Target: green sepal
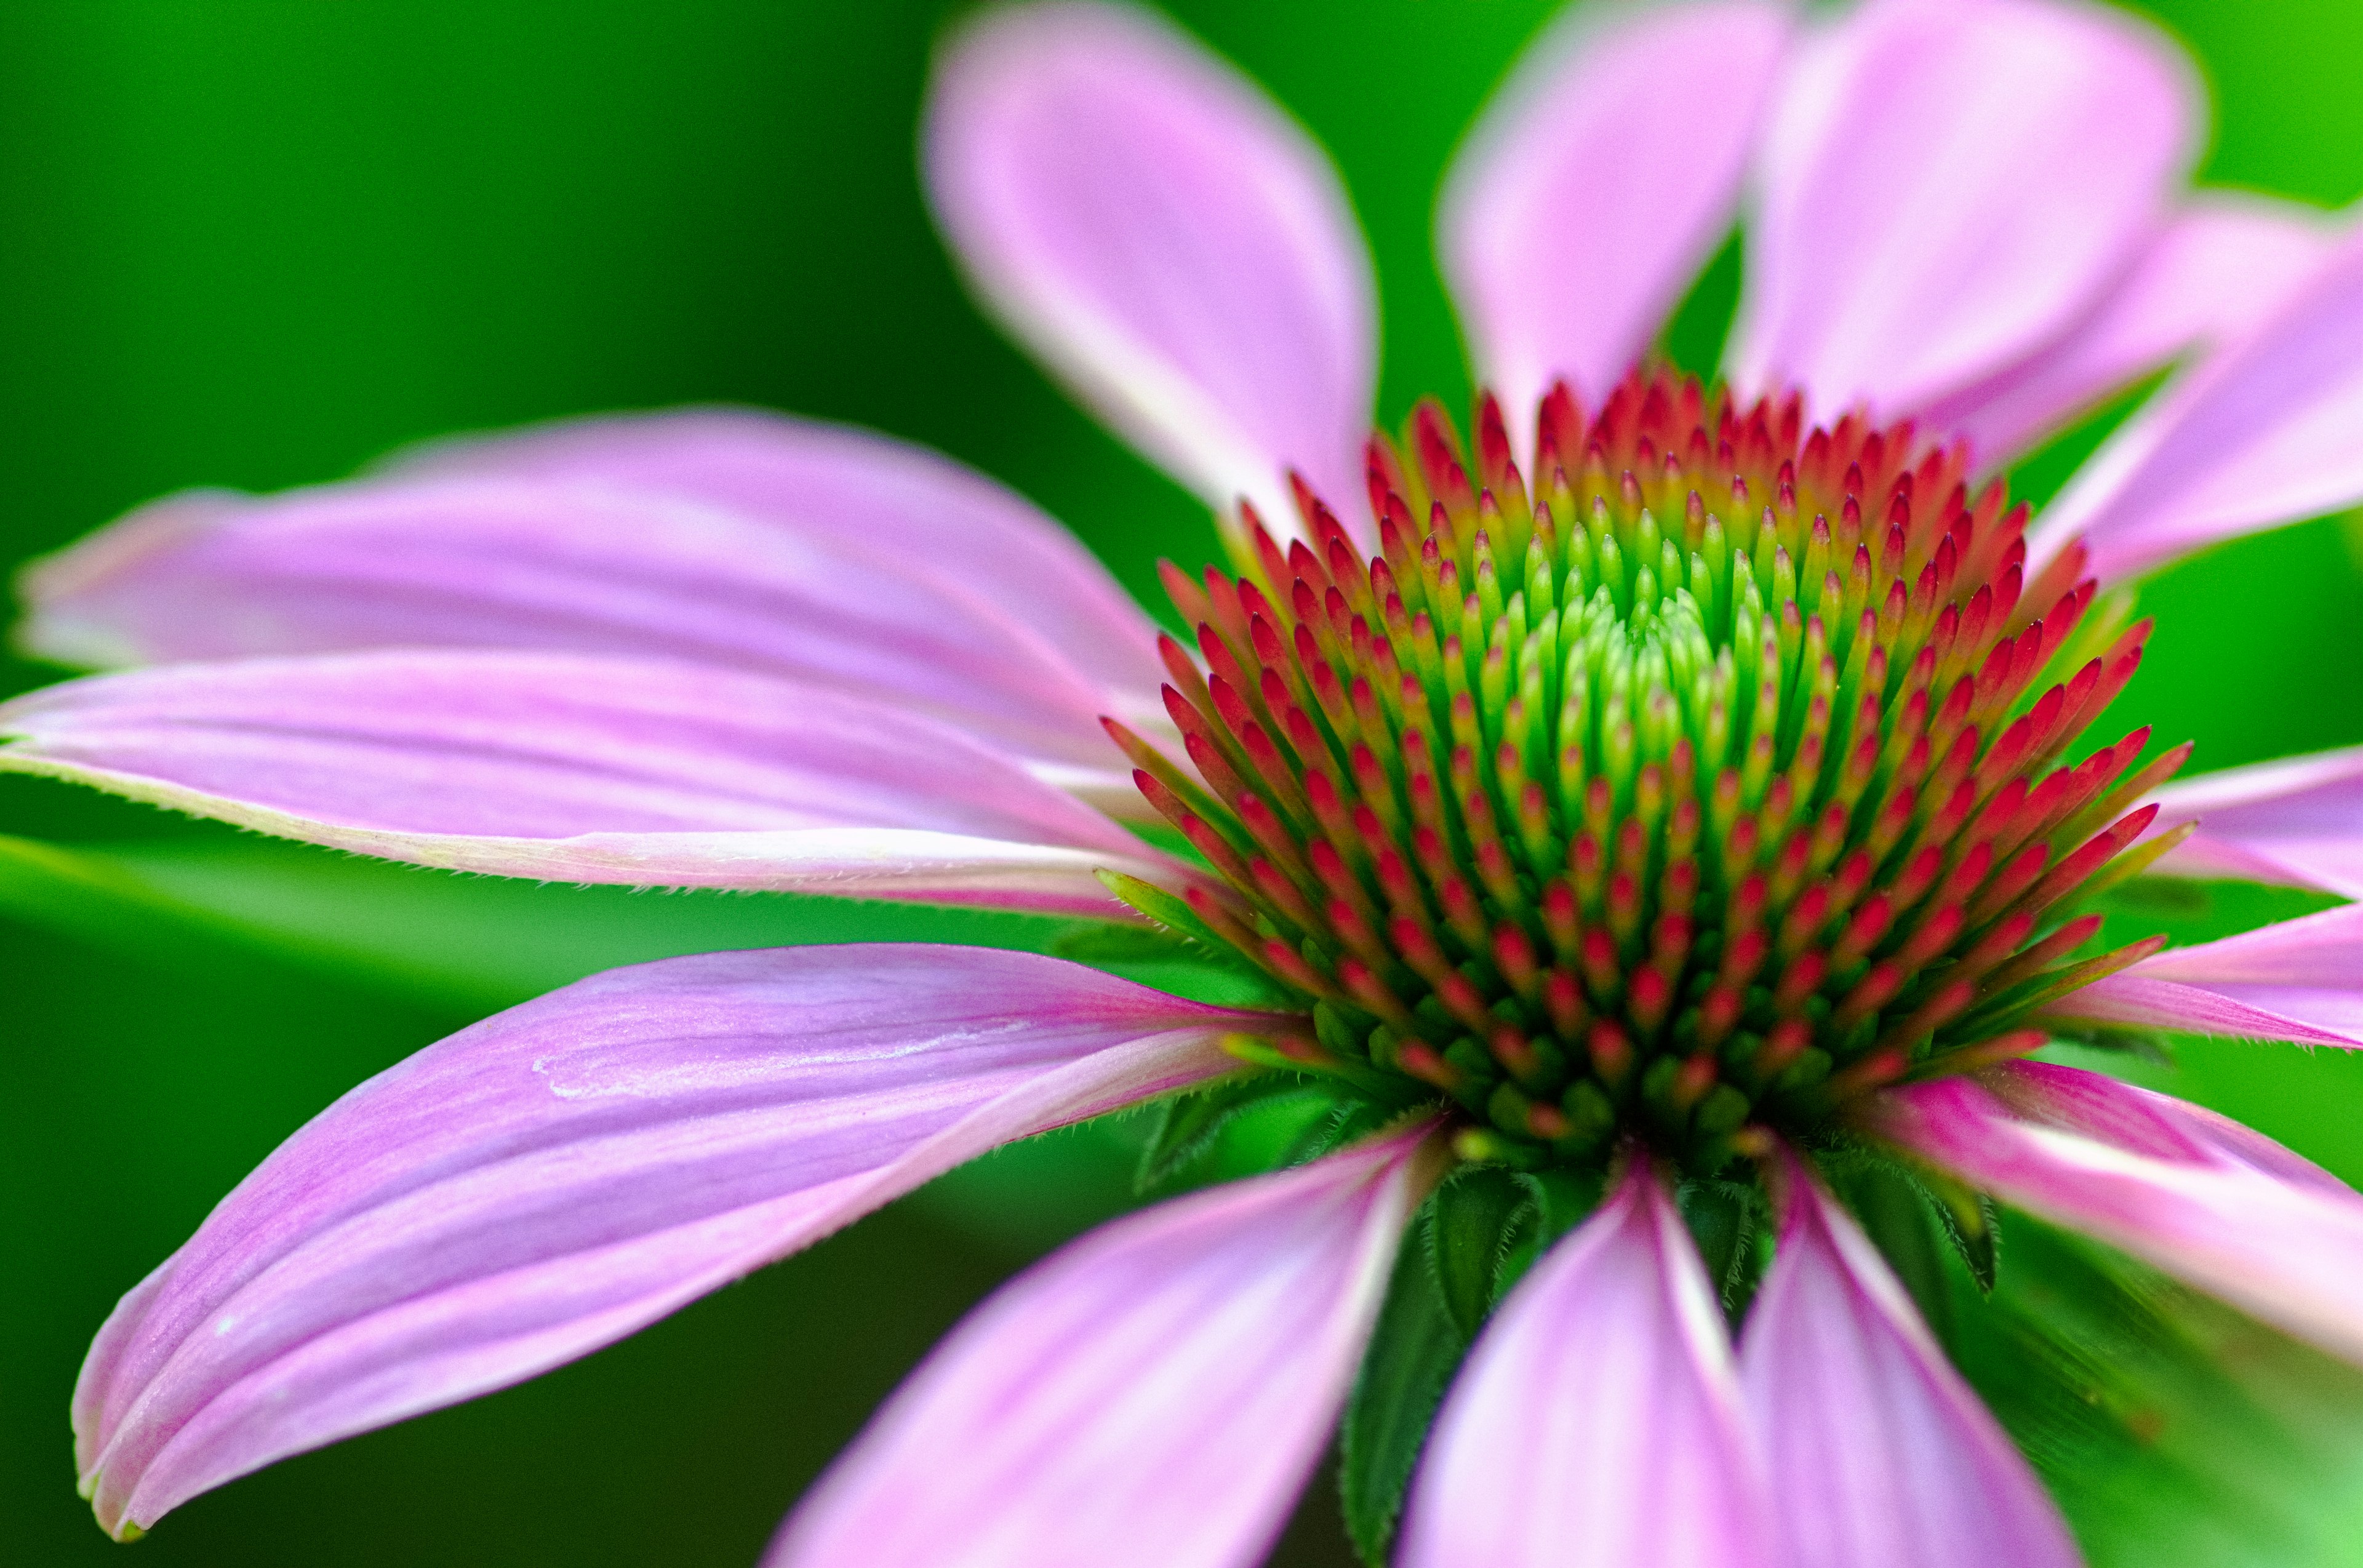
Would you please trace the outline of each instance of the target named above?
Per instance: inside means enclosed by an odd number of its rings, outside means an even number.
[[[1914,1166],[1910,1172],[1910,1179],[1926,1194],[1944,1234],[1961,1259],[1981,1293],[1991,1295],[1998,1273],[1998,1215],[1991,1199],[1936,1171]]]
[[[1089,965],[1120,964],[1170,962],[1200,958],[1190,939],[1170,929],[1151,926],[1124,925],[1097,921],[1068,929],[1053,940],[1050,951],[1056,956]]]
[[[1281,1097],[1305,1095],[1314,1092],[1302,1076],[1276,1072],[1249,1071],[1229,1075],[1202,1088],[1163,1101],[1156,1109],[1156,1125],[1142,1152],[1135,1179],[1136,1191],[1144,1194],[1163,1185],[1209,1149],[1226,1125],[1238,1115]]]
[[[1706,1271],[1727,1313],[1737,1313],[1752,1296],[1756,1282],[1752,1269],[1759,1254],[1756,1242],[1761,1226],[1754,1184],[1714,1179],[1683,1181],[1677,1189],[1677,1204],[1696,1244]]]
[[[1408,1245],[1398,1253],[1388,1293],[1346,1409],[1341,1429],[1339,1480],[1341,1506],[1348,1532],[1358,1552],[1371,1568],[1385,1568],[1406,1489],[1438,1405],[1469,1345],[1426,1261]]]
[[[1826,1166],[1824,1173],[1908,1291],[1928,1326],[1949,1346],[1952,1340],[1952,1297],[1946,1275],[1939,1236],[1945,1229],[1936,1203],[1914,1176],[1888,1160],[1868,1156]],[[1984,1290],[1991,1290],[1991,1229],[1987,1228],[1986,1272],[1981,1274],[1965,1251],[1962,1257]]]
[[[1497,1300],[1513,1287],[1542,1252],[1587,1218],[1597,1207],[1604,1191],[1604,1175],[1598,1172],[1555,1167],[1517,1173],[1517,1178],[1534,1200],[1507,1242],[1495,1279],[1493,1297]]]
[[[1453,1173],[1439,1187],[1428,1205],[1426,1240],[1438,1297],[1461,1335],[1472,1339],[1490,1313],[1501,1284],[1503,1264],[1523,1230],[1531,1229],[1537,1201],[1534,1194],[1511,1170],[1498,1166],[1467,1166]]]

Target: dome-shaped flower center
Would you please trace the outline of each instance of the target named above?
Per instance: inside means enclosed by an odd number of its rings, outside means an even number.
[[[1634,1135],[1695,1170],[1720,1167],[1747,1123],[1809,1132],[1850,1095],[1913,1073],[1955,1071],[2028,1049],[2041,1038],[2014,1028],[2030,1011],[2150,948],[2071,962],[2101,922],[2067,912],[2165,845],[2122,856],[2152,815],[2125,808],[2174,769],[2179,752],[2129,775],[2146,728],[2068,767],[2061,756],[2133,674],[2148,626],[2102,626],[2077,550],[2025,582],[2025,508],[2006,509],[2002,484],[1966,489],[1967,455],[1851,418],[1805,433],[1797,398],[1745,408],[1665,373],[1636,373],[1588,423],[1562,388],[1541,406],[1530,490],[1491,399],[1481,407],[1473,466],[1440,409],[1421,406],[1402,444],[1373,440],[1368,476],[1383,555],[1367,561],[1320,499],[1298,490],[1307,539],[1282,550],[1249,513],[1234,575],[1167,573],[1204,665],[1169,639],[1167,702],[1196,776],[1121,730],[1141,788],[1227,884],[1190,892],[1193,923],[1310,1001],[1318,1038],[1283,1047],[1385,1094],[1447,1095],[1469,1113],[1472,1151],[1526,1163],[1595,1162]]]

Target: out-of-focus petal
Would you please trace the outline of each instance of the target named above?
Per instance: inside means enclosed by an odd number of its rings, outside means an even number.
[[[2363,905],[2349,905],[2197,946],[2162,951],[2064,997],[2052,1010],[2066,1017],[2141,1024],[2183,1030],[2354,1048],[2363,1047]]]
[[[991,737],[1004,748],[1069,767],[1122,773],[1098,716],[1158,713],[1151,630],[1135,609],[1128,644],[1116,627],[1064,621],[1051,604],[1003,601],[928,563],[945,558],[931,541],[898,542],[893,507],[872,506],[868,544],[848,522],[806,527],[675,492],[621,488],[599,477],[477,477],[463,474],[336,485],[255,500],[204,494],[158,502],[37,566],[24,579],[32,614],[20,640],[61,662],[106,666],[386,647],[509,647],[682,659],[793,678],[909,706]],[[920,469],[952,516],[969,516],[989,538],[985,500],[1024,507],[981,480]],[[849,462],[835,495],[814,490],[830,511],[859,510],[860,485]],[[540,438],[556,449],[627,450],[573,427]],[[904,484],[904,510],[922,512],[929,483]],[[695,457],[677,439],[642,442],[670,460]],[[1096,595],[1037,591],[1088,614]],[[487,457],[535,445],[531,438],[467,450]],[[981,503],[961,513],[955,478],[970,478]],[[1059,632],[1083,631],[1083,648],[1061,647]],[[1104,672],[1070,655],[1106,652]],[[618,423],[654,437],[658,426]]]
[[[1749,390],[1800,384],[1821,415],[1863,402],[1885,417],[1903,416],[2007,366],[2069,328],[2129,263],[2162,217],[2169,190],[2190,157],[2200,102],[2185,61],[2154,29],[2110,8],[2038,0],[1871,0],[1803,48],[1774,115],[1761,162],[1761,206],[1749,229],[1748,284],[1731,361],[1735,380]]]
[[[1784,1156],[1786,1215],[1774,1262],[1750,1307],[1740,1355],[1741,1379],[1793,1568],[2073,1568],[2081,1559],[2057,1508],[2012,1441],[1948,1362],[1877,1249],[1798,1161]]]
[[[617,1340],[716,1286],[803,1246],[987,1148],[1221,1073],[1220,1032],[1257,1022],[1036,955],[931,946],[875,946],[694,955],[600,974],[476,1024],[354,1089],[291,1138],[219,1205],[189,1242],[123,1301],[94,1342],[74,1398],[78,1463],[105,1527],[142,1529],[190,1496],[284,1456],[522,1380]]]
[[[2335,230],[2320,208],[2235,192],[2201,192],[2156,238],[2126,280],[2107,292],[2097,309],[2064,339],[1996,377],[1928,406],[1922,420],[1932,432],[1968,438],[1983,463],[1997,466],[2119,389],[2187,352],[2222,348],[2259,325],[2326,258],[2335,242]]]
[[[2040,520],[2029,539],[2030,571],[2080,535],[2091,548],[2092,570],[2105,576],[2125,576],[2223,539],[2337,510],[2363,500],[2363,444],[2354,435],[2363,417],[2363,228],[2357,228],[2256,331],[2199,367],[2116,433]]]
[[[936,67],[923,135],[925,174],[937,218],[985,305],[1118,431],[1219,507],[1245,494],[1277,528],[1295,517],[1281,473],[1295,466],[1340,510],[1362,494],[1359,455],[1374,397],[1377,318],[1368,255],[1335,172],[1304,131],[1231,67],[1146,11],[1075,0],[1048,0],[985,12],[953,37]]]
[[[1159,857],[1112,822],[951,728],[843,694],[693,664],[561,654],[435,650],[173,665],[65,683],[0,706],[0,769],[49,774],[283,836],[421,864],[550,880],[805,890],[1098,913],[1111,906],[1093,868],[1156,866]]]
[[[2335,1354],[2363,1362],[2363,1195],[2254,1133],[2178,1101],[2080,1070],[2022,1062],[1976,1080],[1956,1077],[1891,1091],[1879,1099],[1870,1124],[1880,1135],[2017,1207],[2109,1242]]]
[[[1072,534],[1021,495],[937,452],[867,429],[747,408],[706,407],[569,419],[505,432],[442,439],[400,452],[388,469],[401,478],[444,475],[605,484],[702,501],[867,558],[882,569],[966,590],[1065,655],[1074,668],[1120,692],[1144,692],[1152,710],[1161,679],[1153,648],[1155,630],[1137,605]]]
[[[1520,431],[1548,385],[1563,377],[1587,400],[1604,398],[1649,342],[1660,321],[1735,219],[1742,177],[1792,30],[1792,7],[1776,0],[1646,0],[1578,8],[1531,50],[1456,161],[1440,207],[1438,249],[1482,379],[1501,396]]]
[[[2363,899],[2363,746],[2203,774],[2167,786],[2149,798],[2160,807],[2154,831],[2196,820],[2199,829],[2155,863],[2160,873],[2304,886]]]
[[[1431,1174],[1423,1126],[1287,1171],[1174,1201],[1102,1228],[1005,1286],[958,1329],[884,1407],[784,1527],[766,1562],[773,1568],[861,1563],[866,1568],[1084,1568],[1151,1560],[1162,1568],[1244,1568],[1261,1561],[1328,1438],[1381,1303],[1402,1230]]]
[[[1781,1562],[1720,1308],[1679,1211],[1653,1173],[1639,1162],[1597,1214],[1538,1261],[1497,1310],[1448,1396],[1412,1489],[1399,1568],[1738,1568]]]

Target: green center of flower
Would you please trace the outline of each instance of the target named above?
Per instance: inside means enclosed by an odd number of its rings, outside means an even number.
[[[1563,388],[1540,407],[1531,489],[1515,466],[1497,405],[1481,405],[1474,464],[1441,409],[1423,404],[1400,443],[1373,439],[1368,478],[1383,554],[1367,560],[1320,499],[1298,486],[1305,540],[1282,549],[1248,511],[1231,574],[1167,573],[1172,599],[1197,629],[1198,660],[1168,639],[1166,699],[1191,771],[1117,727],[1142,790],[1220,878],[1187,893],[1192,920],[1306,1001],[1316,1039],[1279,1041],[1283,1053],[1403,1103],[1444,1095],[1464,1111],[1463,1152],[1527,1165],[1596,1165],[1635,1136],[1701,1174],[1723,1166],[1751,1123],[1808,1137],[1854,1095],[1908,1076],[1964,1070],[2033,1048],[2028,1014],[2152,947],[2074,962],[2101,923],[2071,910],[2167,847],[2129,848],[2153,813],[2126,808],[2174,770],[2180,751],[2133,773],[2147,728],[2066,766],[2060,759],[2133,674],[2148,626],[2107,624],[2076,550],[2026,581],[2024,507],[2007,508],[2001,483],[1969,491],[1966,454],[1853,418],[1805,432],[1797,398],[1745,407],[1664,372],[1639,372],[1587,420]]]

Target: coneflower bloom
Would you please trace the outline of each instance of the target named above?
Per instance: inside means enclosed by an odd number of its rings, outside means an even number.
[[[1006,1285],[917,1371],[782,1528],[775,1563],[1247,1564],[1260,1558],[1327,1441],[1383,1309],[1438,1326],[1415,1373],[1444,1393],[1366,1513],[1365,1550],[1407,1564],[2066,1564],[2078,1550],[2042,1484],[1950,1364],[1847,1194],[1862,1176],[1900,1184],[1977,1260],[1985,1195],[2093,1235],[2336,1354],[2363,1362],[2363,1199],[2291,1153],[2203,1109],[2028,1055],[2046,1041],[2189,1029],[2350,1047],[2363,1038],[2363,922],[2351,906],[2196,949],[2096,948],[2095,895],[2156,871],[2363,887],[2363,760],[2324,757],[2167,785],[2185,753],[2100,724],[2149,636],[2110,584],[2202,543],[2363,498],[2363,245],[2293,208],[2185,190],[2195,98],[2175,52],[2122,15],[2029,0],[1879,0],[1814,24],[1764,0],[1590,10],[1541,44],[1462,154],[1442,206],[1441,256],[1487,385],[1465,434],[1433,403],[1373,440],[1374,295],[1343,192],[1308,139],[1232,71],[1146,14],[1071,2],[988,11],[946,47],[923,143],[936,210],[984,302],[1118,429],[1223,509],[1226,564],[1168,576],[1189,640],[1162,638],[1074,543],[1005,491],[885,439],[744,412],[594,420],[433,449],[351,484],[270,499],[190,495],[140,512],[34,573],[28,646],[87,663],[150,664],[18,699],[0,762],[283,835],[430,865],[568,880],[849,892],[1130,919],[1255,978],[1262,1005],[1217,1008],[1038,955],[899,945],[712,954],[609,972],[484,1021],[353,1090],[270,1157],[106,1322],[76,1393],[80,1465],[103,1524],[128,1536],[196,1493],[291,1453],[520,1380],[600,1346],[1002,1141],[1162,1095],[1174,1146],[1275,1092],[1327,1095],[1325,1154],[1117,1220]],[[1654,331],[1745,206],[1747,284],[1724,383],[1708,388],[1646,361]],[[1991,473],[2112,391],[2190,359],[2032,528]],[[1415,1215],[1436,1268],[1394,1266]]]

